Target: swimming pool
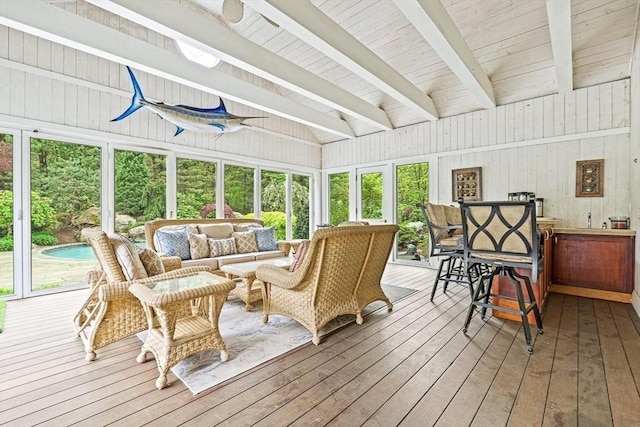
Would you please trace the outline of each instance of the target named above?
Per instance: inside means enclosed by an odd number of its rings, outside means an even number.
[[[68,259],[83,260],[87,260],[96,259],[92,248],[90,245],[82,244],[77,244],[75,245],[69,245],[61,246],[43,250],[41,254],[48,256],[58,258]]]
[[[95,259],[95,255],[91,246],[84,244],[73,244],[69,245],[61,246],[43,250],[41,254],[48,256],[58,258],[80,260],[91,260]],[[145,247],[145,243],[135,243],[136,246]]]

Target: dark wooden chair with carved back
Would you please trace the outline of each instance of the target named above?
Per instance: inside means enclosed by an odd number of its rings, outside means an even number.
[[[543,262],[535,212],[535,201],[525,202],[460,202],[462,217],[463,239],[463,257],[466,268],[479,264],[489,266],[489,274],[483,274],[478,285],[475,289],[463,330],[465,334],[476,307],[481,309],[482,318],[485,318],[487,309],[500,310],[520,315],[529,353],[533,353],[533,341],[527,315],[532,311],[534,315],[538,332],[544,333],[539,309],[532,289],[531,282],[535,283],[542,269]],[[491,285],[496,275],[505,275],[515,287],[516,298],[491,294]],[[498,296],[502,299],[517,300],[518,309],[493,306],[489,298]],[[531,280],[527,276],[517,273],[516,268],[531,269]]]

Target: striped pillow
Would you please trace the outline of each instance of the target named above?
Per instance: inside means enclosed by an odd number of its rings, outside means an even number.
[[[304,260],[304,257],[308,249],[310,241],[308,240],[303,240],[298,247],[295,254],[294,259],[290,266],[289,271],[292,272],[296,271],[302,264]]]

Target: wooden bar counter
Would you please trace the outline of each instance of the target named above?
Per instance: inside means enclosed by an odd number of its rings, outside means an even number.
[[[539,228],[545,232],[543,243],[543,270],[536,283],[532,283],[533,292],[542,313],[548,292],[567,294],[626,303],[630,303],[634,284],[635,230],[572,228],[560,228],[543,225]],[[512,297],[516,294],[513,284],[506,277],[496,276],[492,286],[494,293]],[[493,297],[494,305],[513,308],[517,308],[517,302],[510,300]],[[500,318],[520,321],[519,316],[510,313],[494,310],[493,315]],[[517,269],[518,273],[530,277],[530,270]],[[534,322],[533,313],[529,313],[529,322]]]
[[[549,290],[553,292],[630,303],[633,289],[635,246],[635,230],[609,229],[555,228],[552,275]]]

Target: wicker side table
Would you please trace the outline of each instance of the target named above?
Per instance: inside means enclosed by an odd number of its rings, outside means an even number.
[[[189,355],[208,349],[220,350],[222,362],[227,361],[229,356],[226,350],[226,346],[218,330],[218,321],[223,304],[229,293],[235,286],[235,282],[207,272],[200,272],[191,276],[161,281],[151,285],[133,284],[129,289],[141,302],[147,318],[149,328],[147,336],[137,360],[140,364],[146,361],[146,353],[150,351],[155,355],[160,375],[156,382],[156,388],[161,389],[167,385],[167,371]]]

